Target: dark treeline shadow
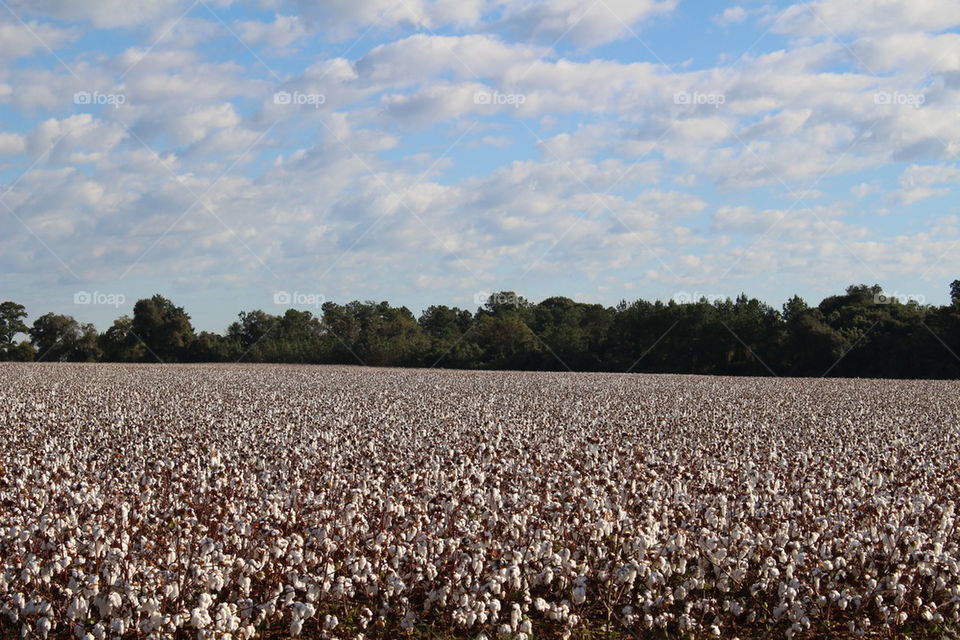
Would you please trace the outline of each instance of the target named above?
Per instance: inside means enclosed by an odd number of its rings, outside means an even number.
[[[811,307],[796,295],[779,310],[748,296],[709,301],[704,298],[686,303],[639,300],[610,307],[553,296],[535,304],[512,292],[493,293],[476,312],[439,305],[427,308],[418,319],[409,309],[384,302],[324,303],[317,314],[293,308],[278,316],[259,310],[241,312],[224,334],[194,331],[186,310],[160,295],[137,301],[132,316],[121,316],[103,333],[66,315],[47,313],[26,326],[27,309],[13,302],[0,303],[0,360],[31,361],[319,363],[444,368],[683,373],[695,374],[915,378],[960,378],[960,280],[951,285],[951,304],[939,307],[887,297],[879,286],[856,285]],[[30,340],[15,340],[24,333]]]

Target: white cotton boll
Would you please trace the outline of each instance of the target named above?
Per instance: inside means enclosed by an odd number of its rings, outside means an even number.
[[[416,619],[415,613],[411,610],[408,610],[401,621],[400,625],[402,629],[407,630],[412,629],[415,623]]]
[[[366,628],[369,623],[373,617],[373,613],[368,607],[363,607],[360,612],[360,618],[359,620],[361,628]]]
[[[67,618],[71,620],[76,620],[85,617],[88,609],[88,604],[85,598],[78,595],[71,601],[66,613]]]
[[[112,592],[107,596],[106,601],[109,606],[109,611],[114,612],[120,609],[122,605],[122,599],[121,595],[117,592]]]
[[[291,622],[289,628],[289,634],[292,636],[299,636],[302,630],[303,624],[303,620],[299,618],[294,618]]]
[[[222,632],[231,632],[235,631],[240,627],[241,621],[235,612],[236,606],[224,602],[219,605],[217,609],[215,618],[216,628]]]
[[[521,618],[522,614],[520,607],[517,603],[513,603],[510,618],[510,624],[513,629],[516,629],[518,625]]]
[[[163,615],[159,613],[154,613],[149,617],[149,621],[151,625],[152,629],[160,629],[167,625],[168,617]]]
[[[575,605],[579,605],[584,603],[586,599],[586,588],[582,585],[574,588],[572,592],[572,601]]]
[[[324,630],[332,630],[337,627],[339,622],[337,617],[334,615],[329,615],[329,614],[324,617],[323,626]]]
[[[192,609],[190,621],[190,625],[197,629],[204,629],[212,624],[212,619],[206,608],[200,607]]]
[[[149,615],[151,615],[157,611],[158,611],[160,605],[158,601],[154,598],[146,598],[141,604],[141,609]]]
[[[42,638],[47,638],[52,625],[51,624],[50,619],[46,617],[42,617],[37,621],[36,626],[36,633]]]
[[[216,570],[213,574],[208,577],[207,582],[207,588],[211,591],[215,592],[219,592],[223,587],[225,583],[224,577]]]

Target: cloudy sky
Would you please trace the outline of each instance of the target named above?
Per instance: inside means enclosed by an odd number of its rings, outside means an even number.
[[[960,4],[955,0],[816,0],[804,2],[669,0],[0,0],[0,298],[25,303],[33,318],[47,311],[65,312],[104,328],[137,299],[159,291],[188,309],[200,329],[222,330],[242,309],[308,307],[322,300],[389,300],[418,312],[432,302],[475,308],[480,293],[510,288],[536,301],[552,294],[615,305],[621,299],[748,293],[778,305],[795,292],[815,302],[853,282],[880,283],[890,292],[943,303],[951,280],[960,277],[960,226],[955,191],[960,180]]]

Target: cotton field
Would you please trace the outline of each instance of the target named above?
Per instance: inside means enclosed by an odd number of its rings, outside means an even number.
[[[0,630],[3,637],[58,638],[370,638],[787,637],[952,635],[960,619],[960,534],[956,506],[960,493],[960,387],[958,383],[480,372],[272,366],[2,365],[0,371]]]

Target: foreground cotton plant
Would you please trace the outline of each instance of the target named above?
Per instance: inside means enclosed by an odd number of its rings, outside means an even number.
[[[466,638],[576,637],[586,632],[730,637],[889,636],[956,630],[960,616],[960,558],[957,501],[960,496],[960,385],[954,383],[454,372],[261,366],[0,365],[0,635],[44,638],[189,637],[217,640],[275,635],[340,638],[393,637],[439,629]]]

